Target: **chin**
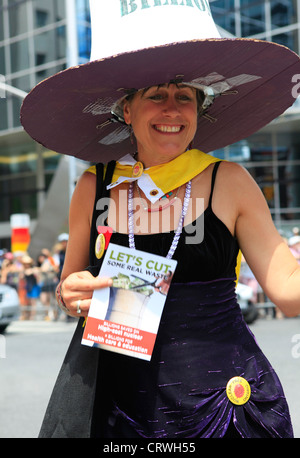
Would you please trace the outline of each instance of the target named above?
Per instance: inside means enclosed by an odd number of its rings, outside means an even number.
[[[181,148],[166,148],[161,150],[161,154],[167,156],[168,156],[171,158],[175,158],[184,153],[187,149],[187,147],[183,147]]]

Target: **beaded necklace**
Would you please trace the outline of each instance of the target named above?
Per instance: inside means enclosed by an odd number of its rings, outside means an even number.
[[[180,236],[182,232],[183,227],[184,219],[186,215],[189,203],[191,192],[191,179],[186,185],[185,195],[184,197],[181,215],[178,226],[174,235],[172,243],[166,258],[171,259],[173,256],[178,244]],[[128,218],[129,232],[128,236],[129,240],[129,246],[131,249],[135,249],[134,230],[134,223],[133,200],[133,195],[134,185],[132,181],[129,186],[128,199]]]

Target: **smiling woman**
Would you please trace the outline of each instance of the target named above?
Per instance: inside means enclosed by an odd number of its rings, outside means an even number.
[[[68,247],[58,292],[58,302],[67,313],[80,319],[53,392],[41,430],[41,437],[166,438],[227,437],[293,437],[293,432],[288,408],[280,381],[246,325],[235,293],[241,249],[251,269],[271,301],[278,305],[286,315],[295,316],[300,313],[300,267],[274,227],[265,199],[257,185],[247,172],[237,164],[221,161],[207,153],[220,145],[224,146],[248,135],[279,115],[292,103],[292,75],[300,72],[300,58],[281,46],[256,40],[222,39],[216,35],[207,2],[186,2],[186,8],[173,7],[157,2],[162,8],[143,8],[120,17],[120,1],[90,1],[103,23],[113,14],[113,28],[123,40],[96,39],[95,44],[128,43],[128,52],[109,56],[63,72],[38,85],[23,103],[22,119],[27,129],[43,143],[56,145],[55,150],[97,162],[78,181],[70,207]],[[83,328],[95,290],[110,287],[113,281],[101,275],[102,256],[109,242],[130,248],[133,257],[138,255],[135,249],[163,257],[166,266],[172,258],[178,262],[174,274],[165,280],[169,288],[158,288],[157,294],[168,291],[151,360],[146,361],[101,349],[93,349],[81,346]],[[132,51],[132,37],[158,38],[160,32],[164,35],[159,45]],[[186,32],[186,38],[180,43],[167,41],[174,32]],[[196,39],[189,33],[197,29],[208,34]],[[134,201],[140,204],[140,212],[135,211]],[[239,390],[227,390],[237,382]],[[201,207],[193,204],[200,200],[204,203]],[[191,141],[200,148],[191,149]],[[192,3],[204,8],[191,8]],[[202,232],[191,238],[193,231]],[[246,387],[247,398],[241,388]]]

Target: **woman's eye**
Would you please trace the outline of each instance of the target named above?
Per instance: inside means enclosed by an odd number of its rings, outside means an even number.
[[[162,92],[158,92],[156,93],[150,94],[148,97],[149,100],[160,102],[168,99],[168,94],[160,93]],[[179,93],[175,95],[175,99],[179,102],[191,102],[193,99],[191,95],[186,93]]]
[[[155,100],[159,101],[163,99],[163,95],[161,94],[154,94],[148,97],[150,98],[148,99]]]
[[[178,96],[178,99],[182,101],[188,101],[188,102],[192,100],[192,99],[189,95],[185,94],[182,94]]]

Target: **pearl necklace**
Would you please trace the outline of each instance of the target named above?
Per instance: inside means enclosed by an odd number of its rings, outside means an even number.
[[[171,259],[173,256],[178,244],[180,236],[182,232],[183,227],[184,219],[186,215],[189,203],[191,192],[191,180],[186,185],[185,195],[184,197],[181,215],[178,226],[175,233],[172,243],[166,258]],[[128,236],[129,240],[129,246],[131,249],[135,249],[134,230],[134,223],[133,200],[133,195],[134,185],[132,181],[129,186],[128,199],[128,218],[129,232]]]

